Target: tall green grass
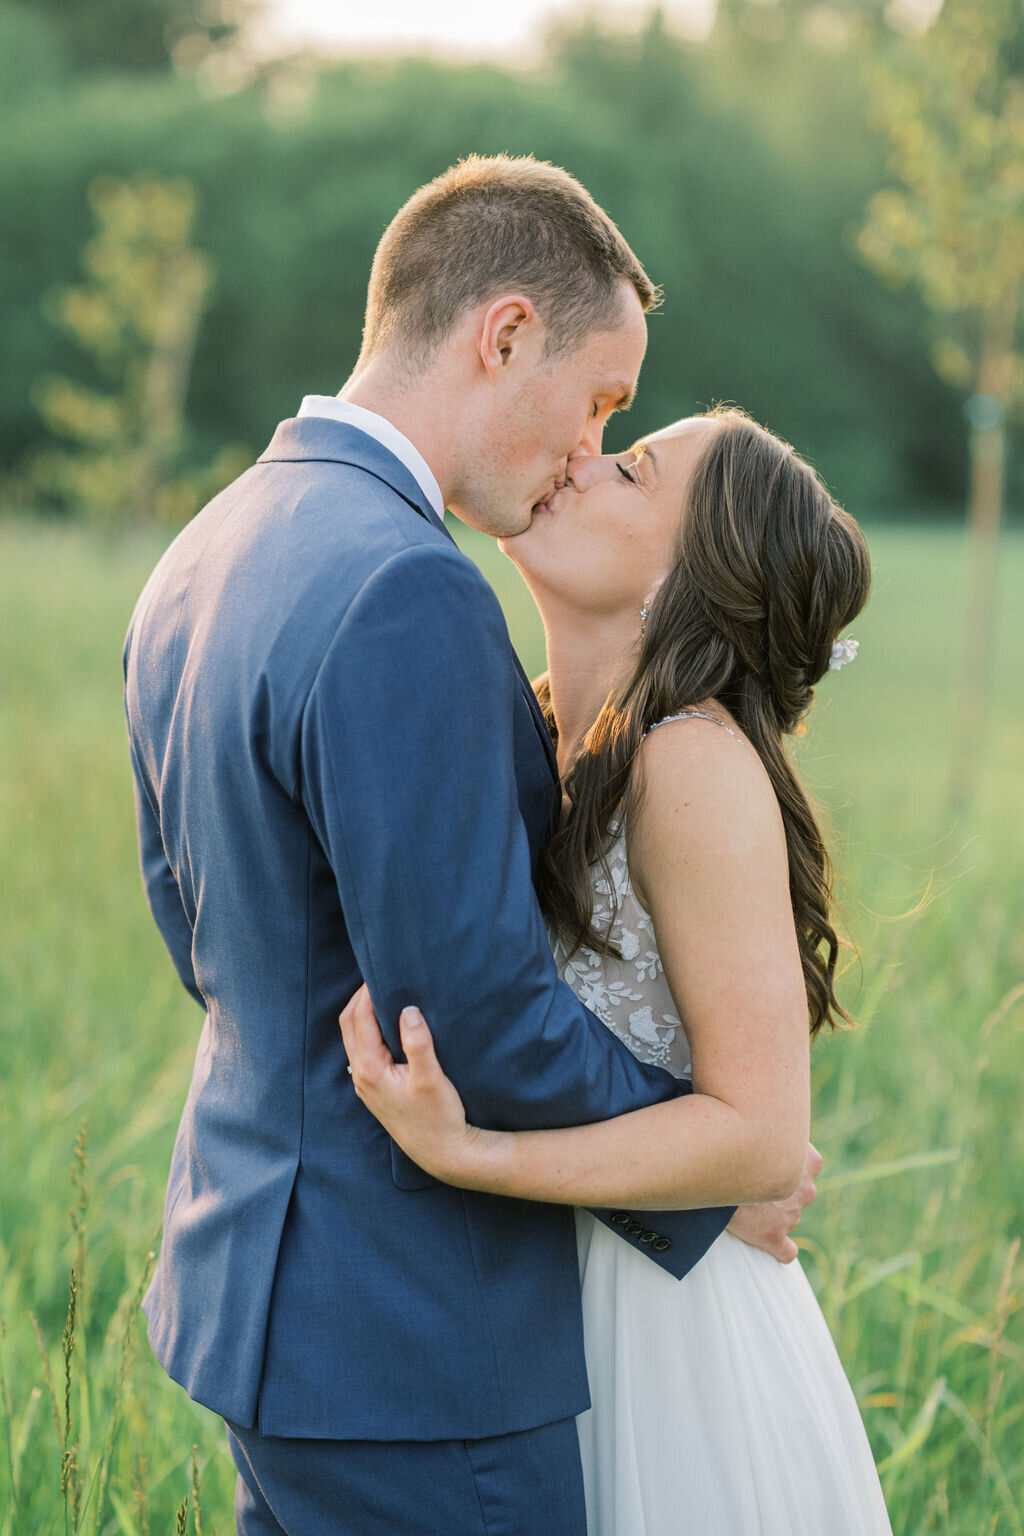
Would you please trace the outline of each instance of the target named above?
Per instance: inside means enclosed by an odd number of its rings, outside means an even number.
[[[802,1223],[806,1263],[862,1407],[899,1536],[1024,1533],[1024,1351],[1021,1274],[1013,1243],[1024,1231],[1024,1128],[1020,1111],[1024,1024],[1024,829],[1020,808],[1024,759],[1024,538],[1008,539],[1002,561],[996,674],[975,807],[958,822],[945,807],[952,724],[951,697],[963,602],[962,540],[955,532],[874,531],[875,596],[852,632],[862,640],[858,661],[823,680],[799,753],[806,777],[830,816],[844,919],[862,954],[843,979],[843,999],[864,1025],[815,1047],[815,1138],[827,1161],[819,1200]],[[0,1230],[0,1536],[69,1532],[231,1531],[234,1474],[219,1422],[166,1380],[149,1355],[137,1306],[155,1245],[170,1150],[198,1035],[200,1016],[176,982],[139,890],[120,694],[119,648],[129,611],[159,548],[152,539],[108,544],[78,529],[0,523],[0,1048],[3,1054],[3,1185]],[[540,669],[543,637],[517,577],[485,540],[463,539],[498,586],[527,667]]]

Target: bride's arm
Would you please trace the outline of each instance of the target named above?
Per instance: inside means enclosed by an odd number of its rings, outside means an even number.
[[[379,1034],[368,997],[357,995],[341,1019],[357,1093],[411,1158],[443,1182],[498,1194],[567,1204],[654,1210],[771,1201],[792,1193],[803,1173],[809,1126],[809,1048],[807,1000],[791,907],[785,835],[777,801],[763,766],[750,746],[707,722],[693,721],[655,731],[642,748],[643,795],[630,824],[630,870],[637,893],[651,913],[666,977],[686,1027],[693,1060],[694,1094],[594,1124],[555,1130],[502,1132],[468,1126],[457,1094],[437,1062],[428,1028],[409,1011],[401,1019],[406,1063],[394,1063]]]

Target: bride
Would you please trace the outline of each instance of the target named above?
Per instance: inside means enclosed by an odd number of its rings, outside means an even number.
[[[427,1021],[412,1007],[400,1019],[405,1064],[392,1061],[363,989],[340,1020],[356,1092],[407,1154],[436,1178],[462,1188],[575,1205],[591,1408],[578,1418],[590,1536],[874,1536],[891,1530],[863,1424],[826,1324],[798,1260],[785,1265],[725,1232],[681,1283],[644,1256],[644,1211],[720,1205],[742,1188],[751,1203],[785,1197],[801,1179],[809,1122],[809,1037],[844,1014],[833,989],[839,942],[830,921],[831,861],[781,739],[797,728],[825,671],[853,658],[857,642],[837,638],[868,599],[870,562],[861,531],[792,449],[737,410],[720,408],[660,430],[624,455],[572,458],[567,483],[503,549],[523,573],[544,618],[550,671],[538,687],[557,745],[564,810],[543,854],[539,888],[561,976],[638,1058],[692,1080],[693,1094],[600,1123],[555,1130],[512,1132],[471,1126],[435,1054]],[[613,1208],[613,1221],[633,1226],[641,1251],[623,1242],[583,1207]]]

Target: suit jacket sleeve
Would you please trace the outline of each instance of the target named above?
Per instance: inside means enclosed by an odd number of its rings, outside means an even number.
[[[518,809],[511,724],[518,682],[500,606],[478,571],[457,550],[433,545],[408,549],[379,570],[363,588],[338,629],[310,694],[303,721],[302,776],[307,810],[335,871],[350,938],[391,1050],[398,1053],[397,1013],[410,1002],[420,1006],[432,1027],[440,1060],[459,1089],[472,1122],[501,1130],[589,1123],[674,1097],[685,1089],[665,1071],[640,1064],[558,977],[532,883],[529,843]],[[702,1218],[712,1241],[732,1214],[724,1209],[708,1222],[711,1212],[676,1212],[661,1218],[660,1231],[686,1218]]]
[[[149,906],[182,984],[198,1004],[205,1009],[205,1001],[197,985],[192,958],[192,928],[183,905],[179,887],[167,859],[157,817],[150,801],[133,745],[131,745],[134,798],[142,880]]]
[[[192,965],[192,929],[181,901],[181,893],[167,859],[157,820],[136,771],[134,777],[135,799],[135,823],[138,829],[138,852],[147,902],[183,986],[201,1007],[206,1009],[206,1003],[195,981],[195,970]],[[132,766],[136,756],[132,752]]]

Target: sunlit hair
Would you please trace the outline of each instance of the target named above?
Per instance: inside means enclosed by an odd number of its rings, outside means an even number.
[[[635,670],[625,685],[608,698],[563,783],[569,806],[567,818],[542,851],[539,887],[542,907],[571,950],[583,943],[601,953],[616,953],[607,933],[595,930],[590,866],[607,863],[616,818],[636,807],[643,788],[635,765],[644,734],[653,724],[683,709],[717,701],[728,710],[759,754],[777,795],[785,827],[793,910],[807,992],[810,1032],[850,1016],[837,1001],[834,984],[840,941],[830,921],[833,869],[816,817],[783,744],[810,707],[814,686],[827,671],[833,643],[867,602],[871,578],[869,552],[857,522],[832,500],[814,471],[794,450],[737,409],[718,407],[708,413],[707,443],[700,449],[681,517],[677,559],[651,606]],[[536,686],[552,727],[547,679]]]
[[[570,351],[592,332],[617,325],[622,305],[621,280],[630,282],[645,311],[655,303],[659,293],[616,226],[580,183],[562,168],[528,157],[471,155],[416,191],[396,215],[380,240],[371,270],[360,365],[392,342],[400,346],[403,361],[412,371],[423,365],[468,308],[506,292],[520,292],[532,299],[547,328],[547,354]]]

